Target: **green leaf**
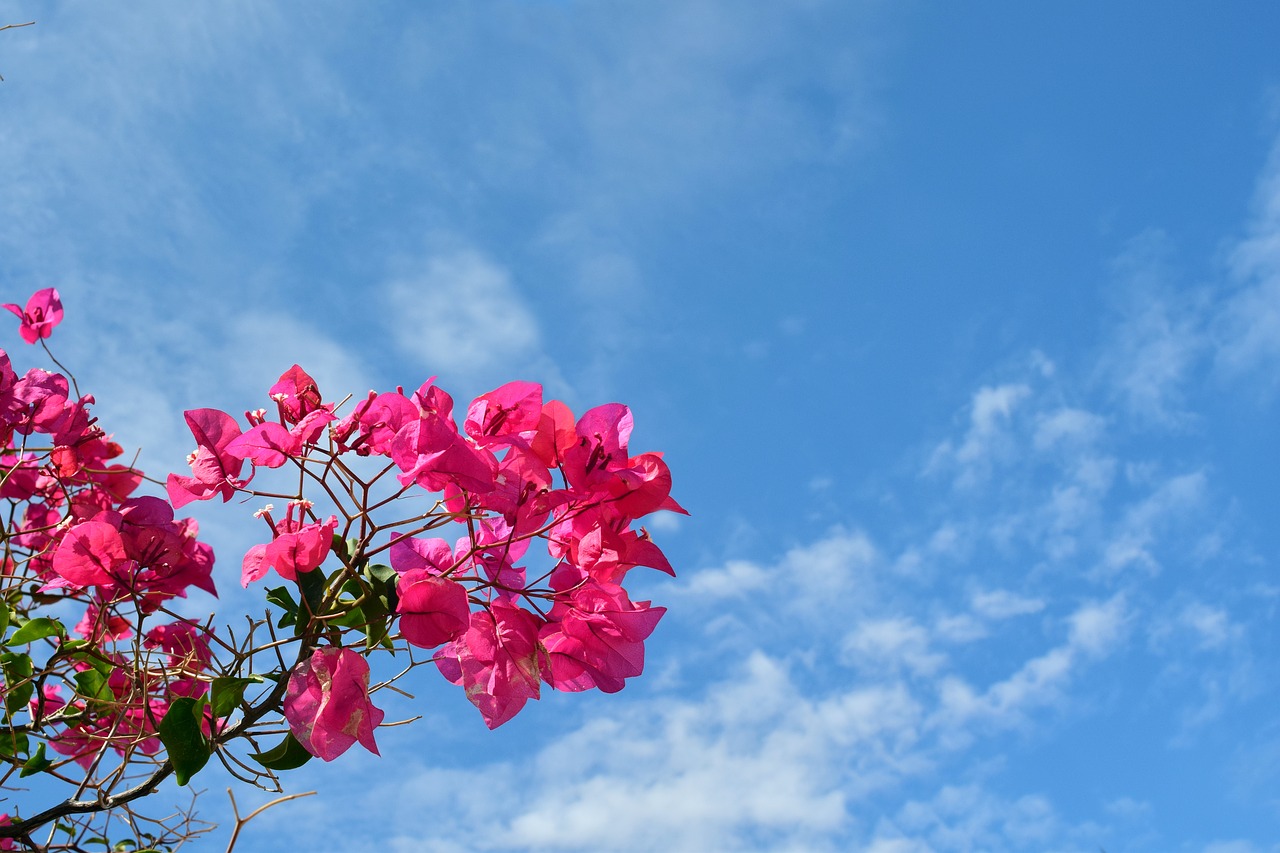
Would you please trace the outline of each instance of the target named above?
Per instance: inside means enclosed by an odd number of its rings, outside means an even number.
[[[10,715],[26,708],[34,692],[34,685],[31,680],[33,672],[33,665],[30,656],[23,653],[9,652],[0,655],[0,668],[4,673],[9,690],[5,697],[5,707]]]
[[[269,769],[278,771],[295,769],[302,766],[313,757],[290,732],[285,737],[278,745],[262,753],[250,754],[253,759]]]
[[[200,702],[193,697],[182,697],[173,701],[158,727],[157,732],[166,749],[169,759],[173,766],[177,783],[184,786],[208,762],[211,753],[209,745],[202,731],[199,716]]]
[[[318,614],[324,597],[327,579],[324,573],[319,567],[308,572],[298,572],[297,581],[305,603],[310,614]]]
[[[398,573],[391,567],[383,564],[371,564],[365,568],[365,575],[371,579],[384,583],[390,582],[393,587],[395,581],[398,577]]]
[[[276,626],[282,628],[296,623],[299,605],[293,598],[287,587],[282,587],[271,588],[266,591],[266,600],[270,603],[282,608],[284,612]]]
[[[41,772],[47,768],[53,763],[45,756],[46,744],[42,741],[38,746],[36,751],[24,764],[19,777],[24,777]]]
[[[335,532],[332,540],[331,549],[340,559],[344,564],[349,562],[352,549],[348,547],[347,541],[339,534]],[[356,540],[352,540],[353,546]]]
[[[7,630],[11,618],[9,609],[6,602],[0,597],[0,638]]]
[[[0,729],[0,755],[14,757],[29,754],[29,743],[27,734],[8,730]]]
[[[357,607],[350,607],[350,602],[344,601],[338,603],[349,607],[349,609],[339,617],[331,621],[341,627],[352,628],[364,632],[364,627],[366,620],[361,608]]]
[[[90,669],[76,673],[74,677],[77,687],[77,694],[89,702],[109,702],[114,700],[115,696],[108,683],[108,676],[96,669]]]
[[[245,690],[250,683],[260,683],[264,680],[259,675],[250,677],[219,677],[214,679],[211,686],[210,703],[215,717],[220,719],[229,716],[242,703]]]
[[[346,542],[348,557],[355,557],[355,555],[360,554],[360,540],[353,537]],[[363,567],[368,561],[368,557],[360,556],[351,563],[354,568],[359,569]]]
[[[44,617],[38,617],[28,621],[21,627],[15,633],[9,640],[7,644],[12,645],[24,645],[51,636],[66,636],[65,629],[60,622]]]
[[[366,648],[370,651],[382,643],[387,637],[388,633],[389,615],[386,605],[386,600],[382,596],[376,595],[367,599],[362,609],[367,623],[363,629],[366,635]]]

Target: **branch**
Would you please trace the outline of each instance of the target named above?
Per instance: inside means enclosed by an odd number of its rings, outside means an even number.
[[[232,790],[228,787],[227,792],[229,796],[236,822],[226,852],[231,853],[237,842],[241,829],[252,819],[264,811],[278,804],[303,797],[314,795],[316,791],[291,794],[278,798],[267,803],[255,810],[245,817],[241,818]]]
[[[93,799],[80,800],[70,798],[29,818],[13,821],[6,825],[0,825],[0,838],[22,838],[41,826],[71,815],[109,811],[150,794],[173,772],[172,760],[166,759],[148,778],[134,787],[114,795],[106,796],[99,795]],[[259,705],[249,709],[237,723],[229,727],[213,739],[215,744],[221,744],[238,737],[264,716],[276,710],[286,691],[288,678],[281,678],[271,692]],[[299,659],[311,649],[305,637],[299,652]]]
[[[0,26],[0,31],[16,28],[27,27],[35,24],[35,21],[28,22],[17,24],[11,24]],[[3,82],[4,78],[0,75],[0,82]]]

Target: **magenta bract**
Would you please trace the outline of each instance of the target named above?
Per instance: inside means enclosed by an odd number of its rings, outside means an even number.
[[[6,304],[2,306],[20,318],[21,324],[19,330],[21,336],[26,343],[32,344],[41,339],[49,338],[53,328],[63,320],[63,308],[57,289],[49,288],[38,291],[30,297],[24,309],[15,304]]]
[[[296,665],[290,675],[284,705],[284,714],[296,739],[313,755],[327,761],[335,759],[357,742],[375,754],[379,754],[374,738],[374,730],[382,721],[385,713],[374,706],[369,698],[369,666],[360,654],[345,648],[322,648],[315,651],[310,658]]]

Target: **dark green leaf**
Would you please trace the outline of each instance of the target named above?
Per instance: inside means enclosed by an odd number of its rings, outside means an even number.
[[[28,736],[24,733],[0,729],[0,755],[15,757],[28,754],[29,750]]]
[[[0,599],[0,637],[3,637],[3,635],[7,629],[10,622],[10,612],[6,602],[2,599]]]
[[[24,777],[41,772],[50,766],[53,763],[45,756],[46,744],[42,741],[38,746],[35,753],[26,761],[20,773],[20,777]]]
[[[105,677],[110,675],[117,665],[112,661],[103,657],[101,653],[96,654],[87,652],[77,652],[68,656],[74,661],[90,668]]]
[[[262,753],[251,754],[252,758],[269,769],[278,771],[295,769],[302,766],[313,757],[291,733],[287,733],[283,741],[275,747]]]
[[[289,590],[285,587],[270,588],[266,592],[266,600],[270,603],[282,608],[284,612],[276,626],[282,628],[294,624],[297,620],[298,604],[293,598]]]
[[[364,627],[366,620],[361,608],[357,607],[350,607],[350,602],[340,602],[338,603],[348,607],[349,609],[339,617],[331,621],[340,627],[353,628],[364,633]]]
[[[386,607],[385,599],[376,595],[367,599],[362,609],[367,623],[364,628],[366,636],[366,649],[371,650],[383,642],[388,633],[389,614]]]
[[[326,577],[323,571],[318,568],[308,572],[299,572],[297,576],[299,588],[302,594],[304,602],[310,614],[318,614],[323,600],[326,586]]]
[[[360,569],[368,562],[368,558],[363,556],[358,556],[361,552],[359,539],[353,537],[347,541],[347,551],[353,568]]]
[[[365,573],[370,579],[385,583],[390,582],[393,587],[398,576],[398,574],[392,567],[382,564],[371,564],[365,568]]]
[[[89,702],[109,702],[114,700],[115,696],[108,683],[108,676],[95,669],[89,669],[77,673],[74,677],[77,687],[77,694]]]
[[[199,717],[200,701],[191,697],[181,697],[172,702],[167,713],[158,726],[157,733],[165,747],[175,772],[176,781],[180,785],[186,785],[192,777],[205,766],[211,754],[209,745],[203,734]]]
[[[227,717],[241,704],[245,690],[250,683],[261,683],[262,677],[218,677],[213,680],[211,688],[210,700],[214,716],[219,719]]]
[[[31,680],[33,670],[32,659],[24,653],[8,652],[0,656],[0,667],[4,673],[8,691],[5,695],[5,707],[10,715],[26,708],[34,692],[34,685]]]
[[[366,569],[375,593],[381,601],[387,612],[394,612],[398,605],[397,583],[400,575],[388,566],[380,565],[372,565]]]
[[[65,630],[60,622],[44,617],[38,617],[27,622],[15,632],[8,642],[9,645],[24,645],[53,635],[65,636]]]

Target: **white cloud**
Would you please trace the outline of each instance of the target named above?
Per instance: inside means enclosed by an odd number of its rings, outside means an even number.
[[[846,662],[856,667],[869,670],[886,669],[892,672],[904,668],[918,675],[932,675],[946,662],[946,655],[930,651],[928,631],[910,618],[897,618],[864,621],[844,639],[842,649],[843,657]]]
[[[994,463],[1008,456],[1008,429],[1015,410],[1031,393],[1030,387],[1019,382],[997,386],[984,386],[975,392],[970,403],[968,432],[958,446],[947,440],[934,449],[926,471],[954,467],[958,469],[956,484],[961,487],[973,487],[984,479]]]
[[[683,587],[684,593],[695,599],[715,599],[747,596],[765,587],[772,581],[777,582],[780,574],[748,561],[729,560],[722,568],[692,572],[688,573],[687,580]]]
[[[838,605],[840,618],[869,603],[875,586],[872,568],[879,563],[879,553],[871,540],[863,532],[836,528],[814,543],[791,548],[775,565],[765,566],[744,560],[731,560],[721,567],[688,573],[682,594],[698,600],[745,596],[763,590],[775,590],[776,596],[769,599],[770,606],[780,606],[790,612],[798,608],[808,610]],[[857,589],[856,601],[845,593]]]
[[[1185,388],[1195,365],[1208,346],[1204,325],[1206,318],[1203,294],[1173,287],[1175,272],[1171,262],[1172,244],[1162,232],[1151,230],[1133,239],[1114,263],[1119,288],[1117,314],[1099,363],[1099,371],[1113,398],[1138,420],[1175,428],[1189,423],[1190,414],[1185,408]]]
[[[1255,213],[1247,236],[1234,247],[1230,260],[1231,272],[1240,285],[1223,306],[1216,322],[1218,364],[1232,373],[1263,366],[1273,367],[1280,361],[1280,141],[1276,141],[1258,184],[1255,196]]]
[[[1000,589],[974,594],[971,602],[973,610],[978,614],[987,619],[999,620],[1038,612],[1044,609],[1045,603],[1042,599],[1025,597],[1007,590]]]
[[[1184,608],[1179,616],[1180,625],[1189,630],[1198,638],[1199,645],[1204,649],[1220,648],[1240,636],[1242,632],[1240,627],[1232,623],[1225,609],[1208,605],[1199,601],[1190,603]]]
[[[1124,637],[1127,615],[1123,599],[1118,596],[1105,603],[1093,602],[1083,605],[1067,618],[1068,637],[1066,642],[1028,660],[1010,676],[979,691],[958,675],[944,675],[938,683],[939,707],[930,719],[930,726],[941,729],[947,742],[956,747],[970,743],[974,724],[1000,728],[1023,725],[1029,710],[1058,703],[1074,672],[1083,664],[1082,657],[1099,658],[1110,654]]]
[[[900,835],[902,840],[920,846],[905,846],[905,850],[964,851],[983,849],[1018,850],[1022,849],[1043,850],[1061,833],[1062,822],[1050,802],[1041,795],[1025,795],[1012,800],[1000,798],[976,785],[945,785],[931,800],[907,802],[892,818],[884,820],[878,831],[885,842],[888,835]]]
[[[902,687],[854,686],[822,697],[802,690],[781,662],[756,652],[703,694],[693,699],[664,698],[611,707],[607,713],[548,743],[531,762],[485,766],[460,774],[417,768],[364,794],[373,803],[394,795],[401,808],[381,813],[406,849],[411,849],[422,810],[431,811],[430,849],[551,850],[723,850],[756,848],[806,850],[841,850],[838,839],[857,826],[850,804],[923,767],[912,751],[921,709]],[[325,833],[335,818],[318,813],[305,832]],[[465,793],[445,809],[434,809],[442,789]],[[345,837],[358,840],[362,833],[349,828]],[[477,835],[476,820],[486,829]]]
[[[1268,848],[1262,848],[1247,840],[1238,839],[1236,840],[1216,840],[1209,843],[1203,848],[1203,853],[1260,853]]]
[[[490,389],[477,387],[508,373],[559,376],[542,351],[542,335],[535,314],[512,281],[508,271],[471,247],[449,245],[410,265],[386,285],[389,331],[400,348],[427,370],[442,375],[442,383],[463,382],[476,386],[476,394]]]
[[[1105,546],[1099,568],[1105,574],[1114,573],[1135,565],[1152,574],[1160,572],[1160,564],[1154,552],[1154,546],[1161,531],[1202,504],[1207,492],[1207,478],[1203,470],[1170,477],[1161,482],[1149,495],[1128,508]]]
[[[1102,417],[1081,409],[1064,407],[1043,414],[1038,417],[1033,440],[1034,447],[1039,451],[1045,451],[1060,445],[1089,445],[1096,441],[1104,429],[1105,421]]]
[[[1124,637],[1127,612],[1123,597],[1117,596],[1104,603],[1095,602],[1084,605],[1069,617],[1069,645],[1092,656],[1104,656],[1110,653]]]

